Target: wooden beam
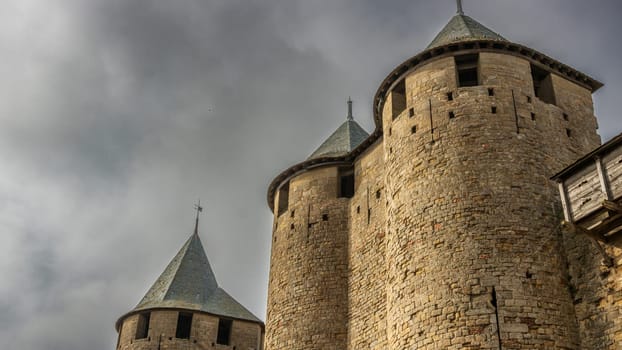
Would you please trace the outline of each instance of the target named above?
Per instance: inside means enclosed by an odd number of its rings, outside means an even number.
[[[563,209],[564,217],[566,222],[570,222],[573,221],[569,202],[566,189],[563,181],[559,181],[558,183],[558,187],[560,194]]]
[[[606,208],[608,210],[615,212],[619,214],[622,214],[622,206],[612,201],[608,200],[605,200],[602,202],[602,206]]]
[[[613,198],[610,188],[606,171],[603,166],[602,161],[600,157],[595,157],[595,162],[600,183],[601,187],[601,190],[605,196],[606,200],[612,200]]]
[[[566,221],[562,221],[562,228],[563,228],[568,232],[574,234],[582,234],[587,236],[595,240],[600,241],[606,242],[607,241],[606,237],[605,237],[594,232],[592,230],[586,229],[571,222]]]

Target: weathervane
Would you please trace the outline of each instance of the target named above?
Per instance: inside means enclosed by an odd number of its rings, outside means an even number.
[[[462,4],[462,0],[457,0],[457,13],[461,15],[463,15],[464,14]]]
[[[198,230],[199,214],[203,211],[203,207],[201,207],[200,203],[200,199],[199,199],[197,204],[193,205],[196,210],[195,228],[194,231],[195,234],[198,234]]]
[[[348,106],[348,111],[347,120],[353,120],[352,105],[352,101],[350,97],[349,97],[347,102]]]

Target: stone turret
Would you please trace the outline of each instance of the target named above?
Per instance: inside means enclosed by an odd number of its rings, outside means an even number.
[[[179,350],[220,349],[257,350],[262,349],[263,333],[263,323],[222,289],[218,285],[195,226],[194,232],[134,309],[121,317],[116,323],[116,328],[119,333],[118,350],[147,350],[164,349]]]
[[[577,323],[575,291],[569,280],[567,238],[559,228],[561,205],[549,176],[600,144],[591,94],[603,84],[540,52],[512,42],[464,14],[459,1],[459,11],[424,51],[400,64],[381,84],[372,102],[376,129],[367,137],[344,124],[310,158],[283,171],[268,187],[268,204],[275,211],[266,333],[266,349],[580,349],[590,342],[586,322]],[[585,254],[599,254],[587,248]]]

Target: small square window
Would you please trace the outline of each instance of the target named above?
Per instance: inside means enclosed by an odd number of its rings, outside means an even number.
[[[323,214],[322,216],[322,220],[324,221],[328,221],[328,214]]]
[[[494,89],[492,88],[488,88],[488,95],[490,96],[494,96]]]
[[[452,111],[451,110],[448,114],[450,120],[451,119],[455,118],[455,113]]]

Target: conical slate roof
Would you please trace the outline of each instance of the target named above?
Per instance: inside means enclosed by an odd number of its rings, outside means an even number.
[[[309,159],[313,159],[325,157],[334,157],[343,156],[349,153],[364,141],[370,135],[353,119],[352,112],[352,100],[348,99],[348,113],[346,121],[325,141],[307,158]]]
[[[461,13],[459,13],[453,17],[443,29],[439,33],[426,49],[428,49],[441,46],[452,43],[473,40],[492,40],[507,41],[505,38],[486,27],[470,17]]]
[[[219,287],[197,232],[195,231],[166,268],[132,312],[155,308],[177,308],[201,311],[216,315],[257,322],[261,321]]]

